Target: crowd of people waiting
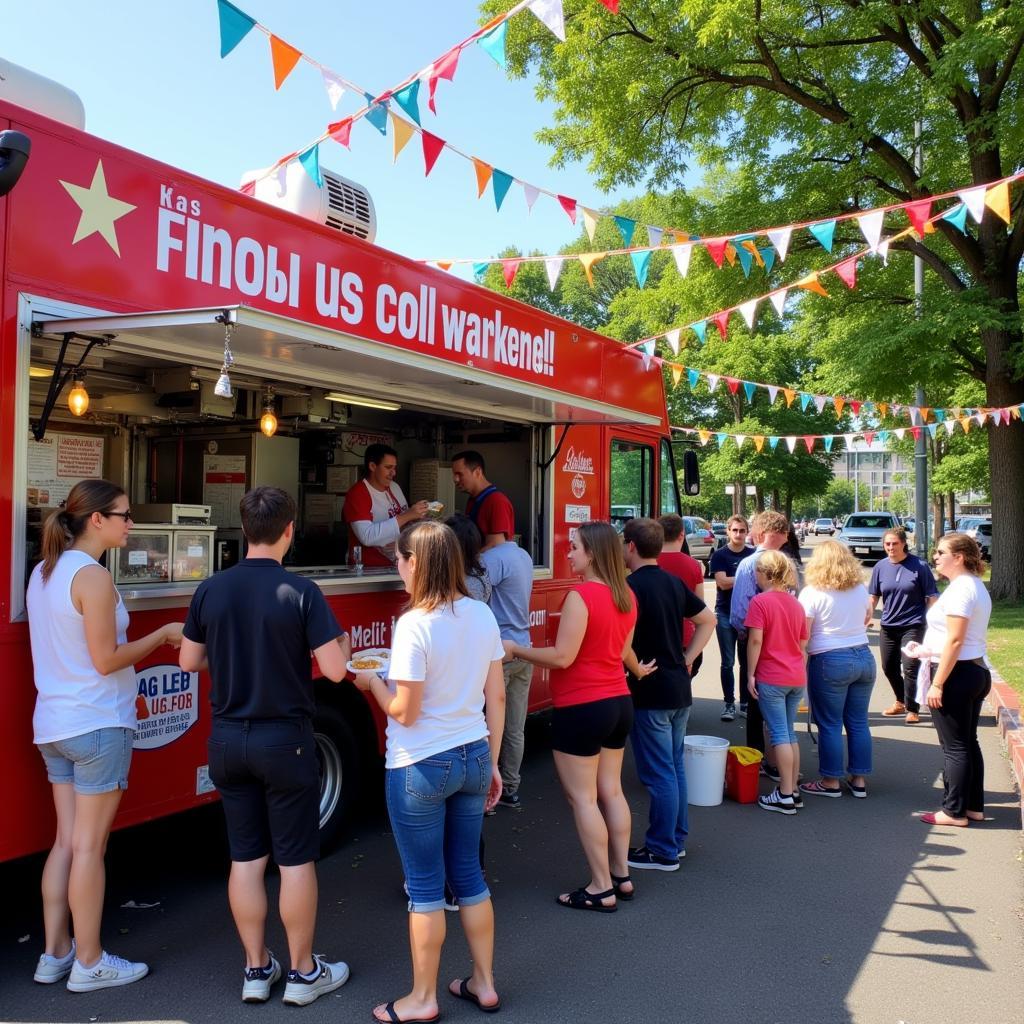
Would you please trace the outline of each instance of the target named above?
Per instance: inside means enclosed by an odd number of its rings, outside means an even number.
[[[531,647],[527,625],[533,561],[511,538],[485,538],[467,516],[408,524],[397,537],[397,569],[410,599],[393,632],[389,671],[355,673],[355,683],[386,716],[385,793],[408,896],[413,983],[408,994],[374,1008],[374,1019],[398,1024],[438,1020],[437,985],[447,906],[458,908],[472,959],[471,973],[449,984],[448,993],[491,1013],[502,1006],[493,975],[494,913],[481,862],[483,817],[499,804],[518,810],[527,696],[534,665],[550,670],[553,762],[573,815],[591,879],[555,898],[566,909],[611,913],[636,894],[629,869],[678,871],[688,834],[684,744],[701,650],[716,632],[722,655],[723,721],[738,714],[732,665],[740,665],[739,713],[746,716],[747,744],[768,753],[762,768],[778,785],[758,802],[764,810],[795,816],[806,795],[865,798],[872,765],[868,704],[876,672],[867,632],[880,599],[882,661],[897,701],[886,713],[917,723],[921,704],[929,706],[944,754],[943,808],[921,816],[928,823],[964,827],[984,814],[984,767],[977,736],[981,704],[991,685],[984,640],[991,608],[976,542],[964,534],[946,534],[935,549],[936,569],[949,583],[940,597],[929,567],[908,553],[904,531],[891,529],[868,588],[849,549],[831,540],[816,546],[801,590],[786,517],[768,510],[748,522],[735,515],[727,523],[728,544],[712,556],[716,610],[705,607],[677,516],[627,521],[621,535],[607,522],[583,523],[572,538],[567,558],[578,581],[565,598],[554,646]],[[303,1006],[346,983],[349,967],[312,953],[317,903],[319,780],[313,733],[312,653],[322,674],[337,683],[349,673],[350,643],[316,584],[281,566],[293,539],[295,506],[278,488],[256,487],[239,504],[248,556],[198,586],[184,623],[168,624],[137,640],[127,641],[128,613],[99,558],[126,540],[132,519],[126,494],[114,484],[92,479],[78,484],[45,525],[42,560],[29,579],[28,608],[37,692],[33,729],[53,790],[58,832],[41,878],[46,943],[34,979],[82,992],[138,982],[149,968],[106,952],[100,942],[106,841],[129,774],[135,716],[134,664],[165,643],[179,648],[182,668],[211,674],[210,775],[222,799],[231,856],[228,899],[245,955],[242,1000],[264,1003],[285,971],[265,944],[267,864],[272,856],[281,874],[279,909],[290,948],[283,1002]],[[651,805],[644,843],[631,847],[632,816],[620,782],[627,738]],[[801,784],[795,721],[805,694],[819,731],[819,778]]]

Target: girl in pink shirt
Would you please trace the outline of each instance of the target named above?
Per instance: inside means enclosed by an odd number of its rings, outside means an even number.
[[[800,602],[788,591],[796,587],[796,572],[790,559],[777,550],[760,553],[756,566],[757,583],[761,591],[752,599],[745,621],[747,631],[748,691],[759,703],[780,775],[779,784],[773,792],[758,799],[762,809],[793,815],[802,803],[798,798],[799,749],[795,729],[797,711],[806,687],[805,651],[808,639],[807,621]]]

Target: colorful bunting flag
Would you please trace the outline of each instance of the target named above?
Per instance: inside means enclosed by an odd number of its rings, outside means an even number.
[[[437,60],[431,67],[428,79],[428,107],[436,116],[435,95],[437,86],[440,79],[444,79],[451,82],[454,78],[462,46],[456,46],[446,54]]]
[[[594,264],[604,257],[604,253],[589,253],[579,255],[579,260],[583,266],[588,283],[592,288],[594,285],[592,271]]]
[[[808,225],[808,229],[815,238],[828,252],[832,251],[836,220],[832,220],[819,222]]]
[[[674,365],[670,367],[674,388],[679,385],[682,374],[682,368]]]
[[[717,239],[705,241],[705,247],[709,255],[717,267],[721,270],[724,255],[728,243],[728,239]]]
[[[364,97],[369,109],[365,116],[367,121],[383,135],[386,136],[387,128],[388,100],[380,100],[368,93],[364,93]]]
[[[760,257],[761,263],[765,270],[766,274],[770,273],[774,265],[776,254],[774,248],[765,247],[757,250]]]
[[[701,320],[690,324],[689,326],[697,336],[699,341],[703,345],[706,341],[706,321]]]
[[[750,331],[754,329],[754,325],[756,310],[758,303],[756,298],[740,305],[739,310]]]
[[[564,257],[553,257],[545,259],[545,268],[549,284],[550,290],[554,291],[558,281],[564,262]]]
[[[789,450],[790,454],[794,454],[795,446],[798,439],[794,436],[786,436],[785,441]]]
[[[770,294],[769,298],[778,315],[782,316],[786,299],[788,292],[788,288],[782,288]]]
[[[1011,222],[1009,191],[1009,183],[1004,181],[988,190],[985,197],[985,206],[989,208],[1007,224]]]
[[[353,122],[351,117],[347,117],[337,122],[328,125],[327,130],[328,134],[333,140],[346,147],[350,147],[350,139]]]
[[[813,435],[804,435],[802,438],[809,454],[813,452],[814,442],[815,439]]]
[[[505,71],[507,67],[506,52],[507,20],[503,19],[499,24],[489,31],[480,36],[477,40],[478,45]]]
[[[623,239],[623,243],[626,248],[630,247],[636,226],[636,221],[626,217],[616,215],[613,218],[618,228]]]
[[[415,132],[413,125],[397,115],[393,111],[389,111],[392,127],[393,151],[393,163],[397,163],[397,158]]]
[[[421,81],[417,78],[404,87],[393,94],[394,100],[409,116],[417,125],[421,124],[418,102],[418,95]]]
[[[472,161],[474,168],[478,190],[478,199],[481,198],[489,183],[494,169],[488,164],[474,157]]]
[[[597,225],[600,215],[596,212],[585,207],[581,207],[586,231],[591,242],[593,242]]]
[[[820,283],[817,273],[813,273],[796,282],[796,286],[821,295],[825,297],[829,297],[828,293]]]
[[[773,453],[775,451],[781,438],[773,435],[768,437],[770,449]]]
[[[734,395],[738,392],[740,381],[736,378],[726,376],[725,378],[729,392]]]
[[[819,416],[822,412],[826,401],[826,397],[822,395],[814,395],[814,403]]]
[[[644,288],[648,274],[651,255],[650,250],[638,252],[631,252],[630,255],[634,270],[635,275],[639,288]]]
[[[562,195],[558,195],[557,199],[559,203],[568,216],[572,224],[575,225],[577,216],[577,204],[575,199]]]
[[[494,167],[492,171],[492,189],[496,208],[499,212],[503,202],[509,190],[514,179],[511,175]]]
[[[218,0],[218,12],[221,42],[220,57],[224,58],[233,50],[252,29],[256,25],[256,21],[226,0]]]
[[[688,243],[673,245],[671,249],[676,265],[681,277],[686,277],[688,272],[692,250],[692,245]]]
[[[475,282],[480,285],[483,285],[490,264],[486,262],[473,263],[473,274]]]
[[[429,175],[446,144],[444,140],[436,136],[425,130],[420,130],[425,168],[425,175]]]
[[[618,14],[619,0],[598,0],[613,14]]]
[[[884,211],[876,210],[857,218],[858,224],[872,253],[877,251],[883,227]]]
[[[845,403],[845,399],[837,396],[833,398],[833,405],[837,417],[841,417]]]
[[[664,232],[663,228],[647,225],[648,239],[649,245],[653,247],[660,247]]]
[[[986,191],[984,185],[958,192],[958,198],[962,200],[974,221],[980,224],[982,219],[985,207]]]
[[[276,36],[272,34],[269,39],[275,83],[275,90],[278,90],[302,56],[301,52]]]
[[[927,223],[931,216],[932,198],[928,198],[904,205],[904,210],[914,229],[920,238],[924,236]]]
[[[846,285],[852,290],[856,284],[857,260],[856,256],[851,258],[841,263],[835,267],[835,272]]]
[[[665,337],[674,355],[678,355],[680,347],[680,340],[681,328],[674,328],[666,333]]]
[[[767,388],[769,395],[770,404],[774,405],[776,401],[778,395],[779,389],[777,386],[768,385]]]
[[[517,258],[501,259],[503,275],[507,288],[511,288],[515,279],[521,260]]]
[[[322,187],[323,181],[320,169],[319,158],[319,146],[315,145],[299,155],[298,160],[311,179],[318,187]]]
[[[532,212],[533,206],[539,195],[539,190],[534,186],[523,181],[522,185],[524,196],[529,212]]]
[[[745,395],[748,402],[752,402],[754,397],[755,389],[756,385],[753,383],[748,381],[744,381],[743,384]]]
[[[784,388],[783,391],[786,401],[787,408],[791,406],[796,396],[796,391],[792,389]]]
[[[565,30],[562,0],[531,0],[529,8],[546,27],[561,41],[565,42]]]
[[[336,110],[338,104],[344,93],[345,89],[340,79],[326,68],[321,68],[321,72],[324,85],[332,110]]]
[[[708,383],[710,393],[714,393],[720,380],[720,375],[708,373],[706,376]]]
[[[942,215],[941,219],[950,223],[958,229],[961,233],[966,234],[966,225],[967,209],[966,205],[962,203],[958,204]]]
[[[751,268],[753,261],[753,257],[749,250],[744,247],[740,247],[736,252],[741,264],[742,269],[745,277],[749,278]]]
[[[730,310],[724,310],[715,315],[713,319],[723,341],[726,340],[728,319],[730,314]]]

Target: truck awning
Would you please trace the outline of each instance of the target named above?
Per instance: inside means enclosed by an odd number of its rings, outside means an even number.
[[[225,307],[105,315],[38,321],[33,324],[33,332],[57,336],[71,332],[89,335],[112,335],[116,350],[219,369],[224,347],[225,321],[232,322],[231,348],[239,373],[262,376],[270,383],[277,381],[343,391],[439,411],[536,423],[621,423],[659,425],[659,417],[464,365],[240,305]]]

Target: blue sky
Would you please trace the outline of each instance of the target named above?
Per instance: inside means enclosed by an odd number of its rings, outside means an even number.
[[[234,188],[246,170],[262,167],[316,138],[328,123],[364,104],[348,92],[333,113],[318,72],[302,61],[276,93],[266,36],[253,30],[227,58],[220,59],[217,0],[75,0],[36,0],[35,4],[0,0],[0,43],[3,57],[73,88],[84,101],[89,132]],[[575,236],[576,231],[555,202],[542,195],[528,215],[521,188],[514,186],[497,213],[489,190],[478,202],[472,164],[445,150],[427,179],[417,138],[412,140],[392,167],[391,144],[363,120],[353,128],[351,152],[329,141],[321,149],[321,164],[367,186],[377,207],[379,244],[414,257],[492,256],[508,243],[549,253]],[[376,93],[391,87],[471,33],[478,24],[474,0],[296,0],[288,5],[268,0],[238,0],[237,6],[286,41],[348,79]],[[598,193],[584,167],[549,168],[550,152],[533,138],[538,128],[550,122],[552,111],[536,100],[532,82],[511,81],[477,45],[463,52],[454,83],[439,83],[436,118],[421,104],[424,127],[465,151],[532,183],[576,198],[585,205],[607,209],[615,199]],[[534,19],[527,10],[516,17]]]

